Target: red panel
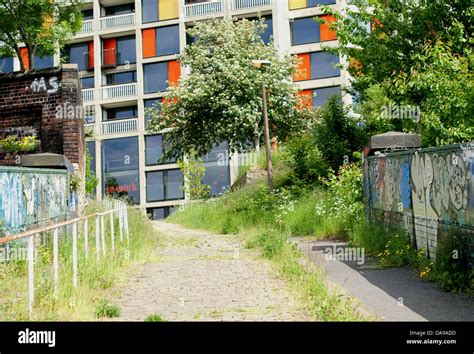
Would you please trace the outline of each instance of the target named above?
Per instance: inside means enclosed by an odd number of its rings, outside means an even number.
[[[329,29],[330,25],[334,22],[336,22],[336,19],[331,15],[324,15],[320,17],[324,19],[325,19],[327,23],[323,24],[320,24],[320,40],[323,41],[336,40],[336,33],[333,31]]]
[[[294,81],[298,81],[309,80],[311,77],[310,56],[309,52],[302,54],[298,54],[297,56],[300,60],[300,62],[295,74],[293,78]]]
[[[94,68],[94,42],[92,41],[91,40],[88,44],[88,68]]]
[[[168,61],[168,85],[171,86],[177,86],[179,83],[180,76],[181,70],[180,63],[176,60],[172,61]]]
[[[142,50],[144,58],[157,56],[156,55],[156,31],[155,27],[150,29],[144,29],[142,32],[142,41],[143,46]]]
[[[104,65],[108,65],[115,66],[116,64],[116,38],[108,38],[103,40],[103,63]]]
[[[30,66],[28,54],[28,49],[25,47],[21,48],[20,49],[20,55],[24,64],[26,70],[28,71],[30,68]]]
[[[300,110],[306,108],[312,109],[312,102],[313,94],[311,89],[307,90],[303,90],[298,92],[297,94],[301,99],[301,103],[296,107]]]

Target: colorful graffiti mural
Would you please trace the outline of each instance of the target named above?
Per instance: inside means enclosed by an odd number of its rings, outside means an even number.
[[[474,236],[474,143],[461,145],[455,145],[436,148],[422,149],[382,154],[369,157],[367,161],[368,165],[364,179],[366,198],[368,202],[369,215],[379,212],[386,219],[394,219],[392,214],[400,214],[397,222],[407,229],[419,249],[424,249],[431,257],[435,257],[440,227],[448,228],[453,227],[460,229],[471,239],[470,245]]]
[[[30,225],[41,223],[53,219],[64,217],[68,215],[70,211],[69,203],[70,197],[68,177],[66,171],[54,170],[4,167],[0,167],[0,236],[24,230]]]

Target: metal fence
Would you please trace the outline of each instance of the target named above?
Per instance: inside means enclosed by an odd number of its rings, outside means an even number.
[[[31,318],[33,314],[35,295],[35,280],[34,276],[36,252],[35,251],[38,245],[38,240],[42,238],[44,244],[51,236],[53,252],[53,273],[54,295],[57,296],[59,288],[59,240],[60,236],[66,238],[65,242],[72,242],[71,252],[73,273],[71,281],[75,290],[77,289],[78,277],[77,267],[78,265],[78,252],[80,252],[77,245],[79,235],[84,238],[84,248],[83,250],[86,261],[90,255],[89,231],[91,223],[95,223],[95,257],[97,261],[106,256],[107,250],[106,236],[110,238],[110,252],[115,253],[115,242],[130,242],[128,219],[128,210],[127,206],[124,202],[117,200],[105,200],[104,203],[108,210],[103,212],[96,212],[91,214],[20,233],[10,235],[0,238],[0,247],[8,248],[10,243],[21,240],[26,241],[27,246],[28,283],[29,313]],[[69,239],[70,227],[72,230],[72,240]],[[115,230],[115,223],[118,219],[118,230]],[[82,234],[79,230],[80,226],[83,229]],[[109,221],[109,227],[106,226]],[[108,229],[108,235],[105,234]]]

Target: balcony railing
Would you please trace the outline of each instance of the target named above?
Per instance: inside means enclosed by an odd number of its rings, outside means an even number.
[[[232,0],[232,8],[233,10],[237,10],[251,8],[257,7],[268,6],[272,4],[272,0]]]
[[[94,89],[92,88],[88,88],[90,89],[84,89],[82,90],[82,94],[83,102],[89,102],[94,100]]]
[[[113,16],[110,16],[104,17],[100,19],[100,24],[101,30],[118,28],[132,26],[135,24],[135,13],[131,13],[127,14]]]
[[[217,1],[208,2],[192,4],[185,5],[185,16],[188,17],[202,16],[205,15],[222,12],[222,0]]]
[[[131,119],[124,119],[116,121],[108,121],[102,123],[102,134],[104,135],[113,134],[117,134],[138,131],[138,118],[133,118]]]
[[[93,20],[84,20],[83,22],[81,32],[80,30],[79,34],[88,33],[93,31]]]
[[[126,84],[121,84],[117,85],[105,86],[101,88],[101,98],[104,99],[111,99],[130,96],[135,96],[137,91],[137,84],[135,83],[128,83]]]

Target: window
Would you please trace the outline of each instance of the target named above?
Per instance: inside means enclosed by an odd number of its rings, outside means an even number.
[[[90,158],[90,170],[95,173],[96,171],[96,158],[95,145],[95,141],[88,141],[87,143],[86,141],[87,149],[87,154]]]
[[[106,75],[106,84],[108,85],[123,84],[127,83],[136,82],[136,71],[126,71],[128,72],[124,72],[111,74]]]
[[[147,211],[148,216],[153,220],[161,220],[166,218],[173,213],[176,209],[176,207],[172,206],[166,206],[168,207],[152,208],[148,208]]]
[[[319,17],[325,20],[325,24],[321,24],[315,21],[313,17],[298,18],[294,20],[291,24],[291,31],[292,45],[298,45],[312,43],[316,43],[324,41],[335,40],[336,38],[335,32],[329,29],[331,23],[335,21],[334,17],[330,15],[323,15]]]
[[[5,73],[9,73],[13,72],[13,57],[0,57],[0,72]]]
[[[152,99],[144,100],[145,114],[145,122],[147,122],[151,119],[151,115],[147,113],[147,108],[161,108],[161,105],[157,104],[162,102],[162,99],[160,98],[156,98],[158,99]]]
[[[269,43],[271,38],[273,35],[273,23],[271,15],[266,17],[262,17],[266,26],[263,33],[261,33],[261,37],[264,43],[267,44]],[[258,18],[248,18],[248,20],[253,21],[258,21]]]
[[[69,45],[65,51],[68,59],[68,63],[78,64],[78,69],[79,71],[83,70],[87,70],[94,67],[93,41],[89,42]]]
[[[143,23],[159,21],[167,20],[172,19],[177,19],[179,16],[178,0],[142,0],[142,13]]]
[[[289,0],[289,8],[290,10],[304,8],[311,7],[315,7],[321,5],[326,5],[335,4],[337,0]]]
[[[102,153],[103,185],[104,193],[117,197],[127,196],[133,202],[138,204],[140,200],[139,167],[138,150],[138,137],[103,140],[102,145],[103,146]]]
[[[184,193],[181,188],[183,185],[183,173],[178,169],[171,170],[151,172],[146,173],[147,188],[147,201],[149,202],[167,200],[171,200],[184,199]]]
[[[177,85],[180,75],[180,66],[179,62],[175,61],[168,61],[166,62],[162,62],[144,65],[144,92],[147,93],[161,92],[166,90],[169,85]]]
[[[127,4],[114,6],[106,7],[105,10],[105,16],[111,16],[124,14],[133,13],[135,10],[134,2],[130,4]]]
[[[116,63],[119,65],[136,63],[136,49],[135,36],[129,36],[117,38],[116,42],[117,48],[117,54]]]
[[[79,80],[81,80],[81,83],[82,89],[89,89],[94,88],[95,84],[94,83],[94,76],[90,76],[88,77],[83,77]]]
[[[45,56],[43,57],[35,55],[34,60],[34,68],[36,69],[40,69],[49,68],[54,66],[54,60],[53,56]]]
[[[93,10],[91,9],[87,9],[89,10],[85,10],[81,11],[83,18],[83,20],[92,20],[93,18]]]
[[[86,105],[88,106],[84,106],[84,118],[85,124],[90,124],[95,122],[95,107],[92,105]]]
[[[143,57],[148,57],[169,55],[176,54],[180,52],[179,32],[179,28],[179,25],[169,26],[147,29],[142,30],[143,44]]]
[[[339,56],[335,55],[325,52],[314,52],[310,53],[297,54],[300,59],[300,64],[297,72],[294,77],[294,81],[300,81],[314,79],[319,79],[332,77],[336,77],[340,75],[340,69],[335,65],[339,64]]]
[[[210,186],[211,190],[210,191],[211,195],[217,195],[223,193],[225,189],[230,186],[230,178],[228,144],[224,142],[214,147],[208,154],[203,157],[203,161],[205,169],[205,176],[202,182]]]
[[[161,159],[165,150],[165,143],[163,140],[163,135],[153,135],[149,136],[145,136],[145,153],[146,165],[155,165],[162,164],[173,163],[177,160],[173,159],[161,161]]]
[[[110,120],[123,119],[134,118],[138,117],[138,113],[137,106],[127,106],[125,107],[112,108],[105,110],[104,119],[105,120]]]
[[[314,108],[322,106],[332,97],[336,95],[341,97],[341,88],[338,86],[333,86],[335,87],[330,87],[314,89],[313,92],[313,106]]]

